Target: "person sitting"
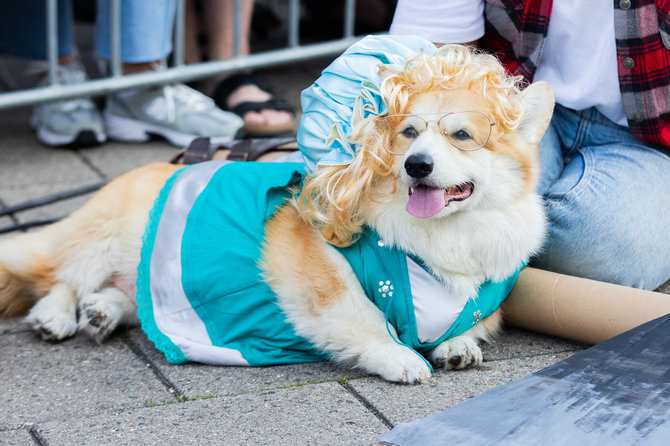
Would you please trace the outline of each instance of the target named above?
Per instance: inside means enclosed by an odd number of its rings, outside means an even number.
[[[390,30],[391,34],[415,34],[437,43],[459,43],[474,44],[499,56],[510,73],[517,75],[526,83],[544,80],[553,88],[557,103],[552,121],[539,147],[541,174],[538,190],[544,197],[550,225],[543,251],[532,264],[546,270],[639,288],[654,290],[670,279],[670,221],[667,204],[670,193],[670,6],[667,2],[596,1],[566,0],[485,1],[459,0],[438,3],[426,0],[399,0]]]

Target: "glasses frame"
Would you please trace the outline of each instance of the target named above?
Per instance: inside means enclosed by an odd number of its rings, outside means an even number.
[[[394,114],[385,116],[382,118],[403,117],[416,117],[422,120],[426,123],[426,129],[431,122],[437,122],[439,127],[439,122],[445,117],[451,115],[465,113],[475,113],[485,116],[489,123],[489,132],[485,142],[476,148],[470,149],[465,149],[458,146],[442,131],[439,131],[442,135],[449,143],[449,144],[462,151],[470,152],[478,150],[486,146],[490,139],[492,127],[497,124],[491,119],[489,115],[483,112],[474,110],[462,110],[464,111],[459,111],[443,113],[432,113],[416,114],[412,113],[406,114]],[[439,115],[438,119],[427,120],[422,116],[430,116],[432,115]],[[395,152],[390,152],[395,154]]]

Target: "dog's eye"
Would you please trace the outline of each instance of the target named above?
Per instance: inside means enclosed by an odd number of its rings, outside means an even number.
[[[408,127],[401,131],[401,134],[408,138],[412,139],[417,138],[419,134],[417,130],[413,127],[412,126],[408,126]]]
[[[468,140],[473,138],[471,134],[466,130],[465,129],[461,129],[455,132],[454,132],[449,135],[450,137],[456,140]]]

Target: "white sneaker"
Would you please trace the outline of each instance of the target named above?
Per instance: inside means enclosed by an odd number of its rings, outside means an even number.
[[[182,84],[174,84],[161,87],[123,92],[112,95],[107,98],[107,105],[104,112],[104,119],[109,137],[116,140],[134,142],[147,141],[151,135],[160,135],[174,145],[184,147],[197,137],[209,137],[212,144],[220,144],[243,136],[244,122],[238,115],[218,109],[212,99]]]
[[[97,145],[105,142],[107,138],[105,133],[103,120],[93,101],[89,98],[80,98],[76,99],[41,104],[34,107],[31,119],[31,127],[36,131],[37,139],[43,144],[56,147],[61,146],[77,146],[81,147]],[[80,83],[87,79],[84,69],[78,61],[73,61],[57,67],[57,77],[60,84],[66,85]],[[49,85],[46,79],[38,85],[43,86]],[[44,64],[36,63],[36,66],[44,67]]]

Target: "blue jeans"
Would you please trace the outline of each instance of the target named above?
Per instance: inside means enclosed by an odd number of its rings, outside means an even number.
[[[121,9],[121,61],[131,63],[151,62],[165,59],[172,52],[172,37],[176,8],[176,0],[122,0]],[[97,25],[97,50],[99,55],[107,59],[111,59],[110,40],[110,0],[98,0]]]
[[[172,33],[176,8],[176,0],[121,0],[121,61],[132,63],[151,62],[165,59],[172,51]],[[46,42],[46,9],[44,0],[0,0],[0,54],[5,54],[39,60],[47,59]],[[59,0],[58,5],[58,57],[70,54],[74,51],[72,2],[68,0]],[[98,0],[96,36],[96,46],[98,54],[105,58],[110,58],[110,0]]]
[[[578,112],[557,105],[550,125],[540,145],[541,177],[538,190],[544,197],[550,227],[543,252],[534,262],[533,266],[552,271],[645,289],[655,289],[670,278],[670,156],[633,137],[627,128],[613,123],[593,108]]]

